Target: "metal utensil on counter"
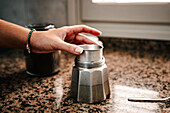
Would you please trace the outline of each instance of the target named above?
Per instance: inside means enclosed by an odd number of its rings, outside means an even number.
[[[165,103],[170,103],[170,97],[166,98],[154,98],[156,99],[152,98],[129,98],[128,101],[135,102],[145,102],[158,103],[156,102]]]
[[[87,44],[85,45],[80,45],[84,50],[82,54],[81,55],[77,55],[75,59],[75,64],[73,67],[72,76],[71,91],[71,95],[76,101],[80,102],[89,103],[93,103],[102,101],[109,97],[110,93],[110,90],[108,78],[107,66],[106,66],[104,57],[103,56],[103,47],[102,47],[98,45]]]

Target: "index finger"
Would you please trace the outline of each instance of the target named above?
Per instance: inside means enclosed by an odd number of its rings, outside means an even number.
[[[91,34],[97,36],[101,35],[101,31],[98,30],[94,28],[84,25],[73,25],[75,26],[71,26],[70,25],[69,30],[73,31],[71,32],[78,34],[76,33],[81,33],[82,32]]]

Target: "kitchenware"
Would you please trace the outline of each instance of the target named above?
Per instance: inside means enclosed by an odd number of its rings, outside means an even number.
[[[80,45],[80,47],[82,47],[84,49],[82,54],[81,55],[77,55],[75,59],[75,63],[73,67],[72,74],[71,92],[71,96],[78,102],[91,103],[99,102],[104,100],[110,96],[110,90],[108,76],[107,67],[105,63],[105,59],[103,56],[103,47],[102,47],[98,45],[87,44],[85,45]]]
[[[156,102],[165,103],[170,102],[170,97],[166,98],[154,98],[156,99],[152,98],[129,98],[128,101],[135,102]]]
[[[26,67],[26,72],[28,75],[37,76],[47,76],[57,74],[59,72],[60,56],[60,52],[59,50],[54,52],[48,53],[36,53],[32,52],[29,54],[26,50],[24,51],[25,55]],[[32,24],[27,26],[30,29],[36,29],[36,31],[45,31],[53,29],[55,29],[54,25],[52,24]]]

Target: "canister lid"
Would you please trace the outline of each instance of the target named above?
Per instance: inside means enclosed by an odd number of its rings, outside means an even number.
[[[31,24],[27,26],[26,27],[30,29],[36,29],[38,31],[44,31],[52,29],[56,28],[55,27],[55,25],[50,23],[40,23],[38,24]]]

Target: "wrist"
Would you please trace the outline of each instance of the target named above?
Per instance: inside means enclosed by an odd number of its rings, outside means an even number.
[[[26,48],[29,54],[31,53],[31,47],[30,40],[34,31],[36,30],[34,29],[32,29],[29,33],[27,39]]]
[[[40,38],[42,33],[41,31],[34,31],[32,34],[30,41],[30,45],[31,49],[32,52],[39,53],[41,42]]]

